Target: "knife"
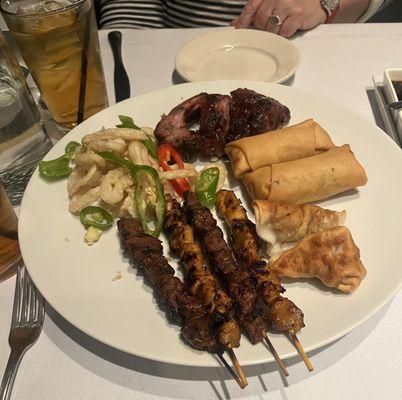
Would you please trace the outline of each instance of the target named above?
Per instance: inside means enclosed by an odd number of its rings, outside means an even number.
[[[116,103],[131,97],[130,96],[130,83],[122,60],[121,51],[122,36],[121,32],[117,31],[113,31],[108,34],[108,39],[112,50],[114,61],[114,77],[115,97]]]

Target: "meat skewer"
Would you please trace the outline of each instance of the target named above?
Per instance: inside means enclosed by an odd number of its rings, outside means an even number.
[[[231,349],[239,346],[241,336],[239,327],[233,316],[234,311],[232,301],[228,295],[220,288],[216,279],[205,266],[202,252],[199,244],[195,241],[192,227],[188,223],[180,204],[168,194],[166,196],[166,217],[164,227],[168,237],[170,247],[173,253],[179,256],[184,268],[185,282],[191,293],[202,301],[208,312],[213,318],[217,327],[218,340],[222,347],[226,349]]]
[[[304,316],[301,310],[290,300],[282,296],[284,289],[281,285],[280,278],[275,274],[271,272],[269,267],[259,254],[260,247],[254,224],[248,219],[246,211],[240,201],[232,191],[220,190],[217,195],[217,201],[216,205],[218,213],[225,221],[228,226],[230,231],[233,250],[237,258],[245,265],[255,281],[260,294],[263,300],[268,307],[268,311],[267,315],[270,328],[276,331],[287,332],[299,352],[309,371],[314,370],[298,339],[296,334],[304,325]]]
[[[161,242],[154,237],[144,233],[140,221],[134,218],[122,218],[117,224],[123,248],[132,261],[137,262],[145,277],[153,287],[156,297],[166,306],[169,317],[182,325],[182,336],[193,348],[217,354],[233,375],[234,373],[223,358],[221,346],[218,342],[214,330],[214,322],[199,299],[188,293],[182,281],[174,276],[175,272],[164,256]],[[237,381],[242,389],[248,384],[241,369]],[[234,353],[228,353],[232,359]],[[234,366],[238,368],[238,363]]]
[[[234,301],[234,305],[236,312],[236,317],[246,335],[253,344],[266,340],[270,350],[286,376],[289,376],[286,368],[266,335],[266,327],[262,309],[257,305],[258,298],[253,285],[247,273],[238,267],[228,246],[223,237],[221,229],[217,226],[216,221],[208,208],[202,206],[197,199],[194,193],[190,192],[185,192],[185,203],[184,207],[189,220],[201,241],[206,252],[216,273],[225,286],[228,293]]]
[[[194,192],[186,192],[184,195],[184,209],[188,220],[191,224],[197,237],[198,237],[214,271],[226,291],[233,301],[237,319],[241,327],[251,342],[254,344],[261,342],[265,334],[266,327],[262,310],[257,304],[258,298],[253,285],[247,273],[238,267],[230,249],[224,239],[222,231],[218,226],[209,209],[201,205]]]

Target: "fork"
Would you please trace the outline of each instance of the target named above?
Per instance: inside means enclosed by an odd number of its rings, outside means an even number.
[[[17,274],[12,319],[9,340],[11,351],[0,388],[0,400],[8,400],[10,397],[17,371],[22,358],[25,353],[37,340],[41,332],[44,320],[44,305],[42,297],[34,285],[29,275],[24,266],[20,266],[17,271]]]

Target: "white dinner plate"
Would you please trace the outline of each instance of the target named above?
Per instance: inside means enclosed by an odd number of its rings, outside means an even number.
[[[277,35],[267,32],[248,29],[226,29],[202,34],[184,45],[179,51],[175,60],[176,71],[187,81],[192,82],[198,81],[234,79],[263,81],[277,83],[285,81],[295,73],[300,63],[300,55],[297,47],[290,41]]]
[[[354,295],[346,295],[309,281],[286,283],[287,294],[304,312],[306,326],[299,334],[300,340],[308,351],[329,343],[346,334],[370,317],[395,295],[402,282],[400,259],[402,216],[402,189],[401,185],[402,153],[395,143],[382,131],[356,114],[325,99],[284,86],[265,83],[240,81],[192,83],[174,86],[148,93],[116,104],[92,117],[74,129],[49,152],[45,159],[53,159],[63,154],[65,145],[72,140],[80,140],[83,135],[118,124],[117,114],[131,115],[139,126],[156,126],[161,114],[166,113],[183,100],[201,92],[227,93],[239,87],[246,87],[275,98],[290,108],[292,124],[313,117],[328,131],[337,145],[349,143],[357,158],[367,170],[368,184],[357,191],[351,191],[319,204],[338,210],[347,209],[346,226],[350,228],[356,243],[360,247],[362,260],[369,273]],[[91,248],[83,242],[84,230],[78,219],[68,212],[68,200],[65,180],[53,183],[44,182],[35,171],[27,187],[20,210],[19,235],[22,254],[33,280],[48,302],[68,321],[89,335],[115,348],[150,359],[185,365],[216,366],[217,362],[212,355],[192,350],[179,337],[181,328],[168,322],[163,312],[158,308],[151,289],[129,264],[121,250],[115,225]],[[263,344],[253,346],[244,338],[236,352],[242,366],[272,361],[272,357]],[[295,349],[285,336],[272,334],[272,341],[283,359],[297,354]],[[122,271],[123,279],[113,282],[116,271]],[[238,182],[232,182],[236,193],[241,194]],[[165,250],[169,247],[163,238]],[[171,265],[178,267],[174,259]]]

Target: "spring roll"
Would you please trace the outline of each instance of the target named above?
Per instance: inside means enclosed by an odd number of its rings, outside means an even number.
[[[352,152],[348,144],[336,147],[320,154],[297,160],[274,164],[259,169],[246,175],[243,181],[252,199],[259,199],[301,204],[324,199],[353,188],[365,185],[368,180],[364,169],[359,163]]]
[[[258,135],[244,138],[229,143],[225,148],[225,152],[230,157],[233,172],[235,177],[240,179],[247,173],[256,170],[261,167],[276,163],[290,161],[311,156],[334,147],[335,146],[327,132],[316,122],[312,119],[307,120],[292,126]]]

